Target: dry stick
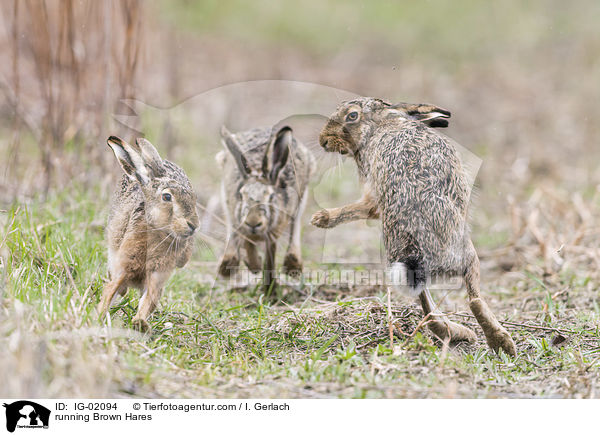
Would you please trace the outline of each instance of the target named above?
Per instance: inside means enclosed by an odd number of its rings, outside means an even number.
[[[600,360],[600,356],[596,358],[591,362],[591,363],[587,365],[584,371],[587,372]]]
[[[440,314],[434,314],[432,311],[425,316],[421,320],[417,325],[415,329],[412,333],[408,334],[402,331],[399,327],[394,324],[395,329],[401,334],[412,339],[416,334],[422,327],[427,325],[432,319],[429,318]]]
[[[579,332],[566,329],[550,327],[546,327],[537,325],[531,325],[523,323],[499,320],[499,323],[511,326],[519,327],[523,327],[531,329],[551,331],[562,332],[570,334],[579,334]],[[453,313],[453,315],[471,318],[475,318],[474,315],[458,313]],[[592,330],[583,330],[586,332],[592,332]]]
[[[171,368],[179,370],[180,369],[182,369],[176,365],[165,357],[161,355],[156,355],[157,357],[169,365]],[[153,354],[153,350],[151,349],[143,343],[142,342],[138,342],[135,344],[137,344],[143,348],[147,351],[148,355],[152,355]]]

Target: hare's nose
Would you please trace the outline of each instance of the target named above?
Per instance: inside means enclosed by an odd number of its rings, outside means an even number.
[[[263,222],[261,221],[254,223],[250,223],[246,222],[246,224],[251,231],[254,232],[259,229],[263,226]]]
[[[188,221],[187,224],[192,233],[196,230],[197,226]]]

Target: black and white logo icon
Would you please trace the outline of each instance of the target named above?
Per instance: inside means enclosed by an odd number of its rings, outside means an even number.
[[[6,428],[10,433],[14,432],[16,428],[24,428],[28,429],[41,428],[48,428],[51,411],[43,406],[31,401],[22,400],[7,404],[2,404],[6,409]]]

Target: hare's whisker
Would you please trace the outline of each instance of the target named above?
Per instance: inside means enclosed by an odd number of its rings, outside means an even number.
[[[170,237],[171,237],[171,233],[168,233],[158,244],[154,246],[150,253],[154,253],[162,244],[165,241]]]

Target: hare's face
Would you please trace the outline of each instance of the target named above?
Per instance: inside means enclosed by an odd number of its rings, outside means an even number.
[[[272,226],[278,215],[278,203],[279,199],[273,186],[259,179],[250,179],[247,183],[242,186],[239,191],[240,199],[236,207],[236,215],[239,225],[239,230],[248,237],[264,237]]]
[[[353,154],[357,151],[362,137],[369,131],[369,124],[365,122],[367,118],[363,109],[363,105],[361,101],[352,101],[347,103],[343,103],[330,118],[320,134],[319,141],[322,147],[329,152],[338,152],[341,154]]]
[[[182,239],[192,236],[199,224],[199,220],[195,206],[195,199],[192,193],[174,180],[166,180],[156,179],[147,186],[143,186],[145,199],[146,219],[150,229],[160,231],[168,232],[173,236]]]
[[[291,128],[284,126],[274,133],[265,147],[261,168],[252,168],[243,153],[236,137],[223,127],[221,133],[224,144],[233,158],[243,181],[236,193],[235,204],[235,216],[238,226],[238,230],[251,239],[258,239],[265,238],[271,229],[278,226],[280,219],[280,213],[289,199],[280,193],[283,186],[279,181],[279,174],[286,165],[293,140]]]
[[[195,207],[195,197],[188,180],[182,170],[178,168],[179,176],[170,176],[167,167],[173,173],[174,164],[167,161],[163,161],[155,148],[149,141],[143,138],[138,138],[134,144],[130,144],[118,137],[112,136],[107,139],[107,144],[111,147],[125,174],[134,182],[138,184],[144,194],[144,209],[148,226],[150,231],[161,231],[177,238],[186,238],[192,236],[199,223],[199,219]]]
[[[419,121],[431,127],[446,127],[448,123],[447,119],[451,115],[449,111],[430,104],[417,104],[403,103],[391,104],[379,99],[365,97],[342,103],[331,116],[320,134],[319,140],[322,147],[327,151],[338,152],[342,154],[355,154],[363,145],[367,143],[374,129],[386,124],[392,128],[398,128],[399,124],[409,121]]]

